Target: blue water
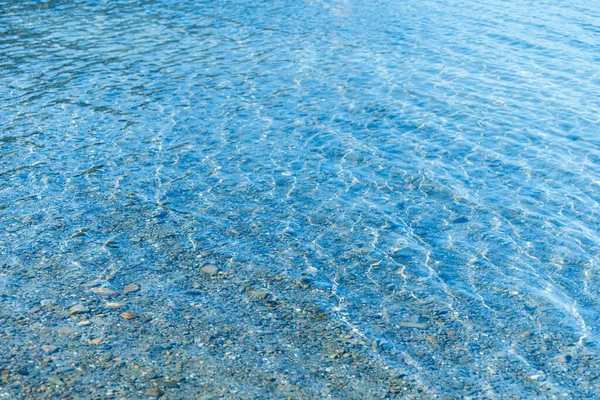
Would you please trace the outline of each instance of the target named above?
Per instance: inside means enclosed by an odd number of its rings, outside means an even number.
[[[279,301],[302,305],[310,294],[327,318],[364,339],[364,356],[391,368],[401,368],[422,389],[421,396],[471,396],[478,398],[560,397],[596,399],[600,394],[600,3],[592,1],[434,1],[426,0],[190,1],[0,1],[0,291],[17,297],[13,307],[38,301],[41,292],[62,286],[62,280],[112,279],[111,286],[137,282],[160,300],[185,303],[183,267],[209,254],[223,271],[255,276],[254,286],[270,287],[264,275],[311,281],[306,297],[272,289]],[[242,323],[245,317],[230,314],[229,323]],[[301,360],[289,370],[303,369]]]

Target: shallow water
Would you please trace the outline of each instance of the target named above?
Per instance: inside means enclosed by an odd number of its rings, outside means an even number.
[[[168,304],[171,309],[189,308],[190,301],[212,307],[213,312],[191,308],[191,318],[207,317],[216,326],[244,326],[268,312],[258,307],[237,312],[235,298],[220,310],[208,281],[202,294],[190,292],[191,282],[204,277],[198,269],[207,262],[253,289],[268,290],[277,301],[297,310],[309,304],[360,341],[361,356],[385,369],[403,371],[415,396],[501,398],[566,396],[580,398],[600,397],[600,207],[600,3],[568,1],[339,1],[64,1],[0,1],[0,292],[5,314],[19,313],[47,298],[67,308],[83,296],[79,286],[94,280],[114,289],[135,281],[153,302],[131,304],[136,313],[152,313],[156,304]],[[276,360],[267,367],[285,379],[310,367],[300,345],[296,361]],[[265,339],[249,330],[248,341],[239,345],[241,361],[252,364],[251,348],[263,346]],[[250,379],[236,386],[239,393],[269,396]],[[280,344],[289,339],[276,329],[268,336]],[[321,396],[348,397],[342,389],[322,392]],[[297,384],[305,389],[317,384],[316,377]],[[4,326],[4,340],[20,345]],[[356,391],[369,383],[356,376]],[[277,286],[278,279],[299,290]]]

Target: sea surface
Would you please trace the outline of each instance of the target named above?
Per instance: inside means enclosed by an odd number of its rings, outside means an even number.
[[[421,398],[599,398],[600,389],[600,1],[438,0],[110,1],[0,1],[0,291],[5,309],[26,310],[66,288],[92,282],[115,289],[136,281],[155,301],[133,307],[140,315],[162,302],[176,310],[191,301],[211,305],[210,282],[197,284],[205,258],[220,271],[213,280],[249,276],[238,303],[272,299],[298,310],[310,303],[323,318],[359,340],[361,356],[387,369],[399,369]],[[262,308],[236,313],[234,302],[213,313],[215,325],[243,326],[266,313]],[[265,364],[282,379],[306,369],[301,345],[294,361]],[[238,395],[270,396],[250,379],[237,387]],[[74,289],[70,304],[64,294],[54,300],[68,309],[83,294]],[[342,388],[320,393],[321,397],[348,398]],[[1,339],[17,347],[21,339],[7,334]],[[285,341],[285,334],[274,328],[268,336]],[[202,317],[203,308],[190,308],[190,318]],[[297,380],[298,387],[310,388],[316,380]],[[386,392],[389,397],[401,396],[402,388]],[[280,280],[299,290],[276,286]],[[357,374],[355,393],[364,384]],[[201,285],[204,294],[191,291]]]

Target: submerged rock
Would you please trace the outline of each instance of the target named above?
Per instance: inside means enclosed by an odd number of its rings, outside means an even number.
[[[90,310],[86,307],[81,304],[77,304],[69,309],[69,315],[73,315],[77,314],[88,313]]]
[[[138,316],[136,314],[129,312],[124,312],[120,314],[121,317],[127,319],[134,319]]]
[[[210,265],[209,266],[205,266],[201,268],[201,272],[210,275],[216,275],[218,272],[218,270],[216,266]]]
[[[53,345],[42,345],[41,347],[43,351],[47,354],[51,354],[55,353],[58,349],[58,347]]]
[[[132,283],[133,284],[126,285],[123,289],[123,294],[126,294],[134,292],[141,290],[140,289],[139,285]]]
[[[149,397],[158,398],[162,396],[163,394],[163,393],[160,389],[153,387],[145,391],[144,394],[144,395]]]
[[[57,329],[57,333],[60,335],[65,335],[72,334],[74,329],[66,327],[62,327]]]
[[[89,289],[94,293],[103,296],[115,296],[119,293],[109,288],[101,287],[95,287],[97,288],[93,288]]]
[[[401,322],[398,324],[400,327],[409,328],[422,329],[426,329],[427,326],[423,324],[417,322],[413,322],[409,321],[410,322]]]

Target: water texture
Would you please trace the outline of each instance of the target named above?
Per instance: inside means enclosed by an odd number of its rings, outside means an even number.
[[[12,369],[0,382],[2,397],[87,396],[93,389],[108,397],[138,396],[159,378],[179,376],[181,389],[164,389],[166,398],[217,397],[329,398],[404,397],[437,398],[599,398],[600,390],[600,3],[592,1],[435,1],[431,0],[219,1],[0,1],[0,342],[0,368]],[[118,300],[139,317],[126,322],[88,287],[101,286],[117,290],[136,282],[142,289]],[[50,357],[56,365],[75,367],[72,376],[26,392],[27,380],[57,374],[42,361]],[[74,336],[49,357],[38,346],[61,340],[53,331],[64,324],[74,327]],[[91,309],[89,328],[65,311],[79,302]],[[106,353],[123,361],[108,366],[86,367]],[[26,377],[11,372],[21,364],[33,371]],[[89,338],[103,336],[105,344],[90,348]],[[216,276],[200,272],[207,264],[218,267]]]

